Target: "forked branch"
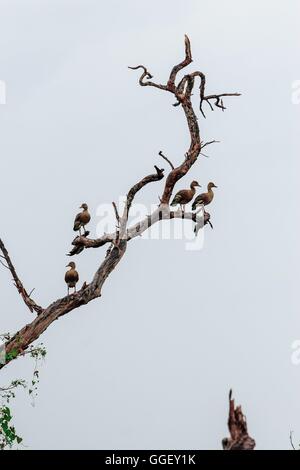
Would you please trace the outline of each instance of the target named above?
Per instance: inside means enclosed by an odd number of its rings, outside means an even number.
[[[185,176],[197,159],[202,150],[198,121],[192,106],[191,97],[194,86],[195,79],[200,77],[200,109],[204,117],[205,117],[202,107],[203,102],[207,101],[213,110],[210,100],[215,100],[215,105],[223,110],[225,109],[223,104],[222,97],[229,96],[239,96],[239,93],[226,93],[218,95],[211,95],[205,96],[206,77],[202,72],[198,71],[193,72],[184,76],[176,86],[176,81],[178,73],[192,62],[192,57],[189,37],[185,35],[185,56],[184,60],[172,68],[169,79],[166,85],[157,84],[153,82],[144,80],[153,78],[144,65],[139,65],[135,67],[128,67],[134,70],[142,68],[143,72],[139,80],[140,85],[145,86],[149,85],[169,92],[175,95],[176,101],[175,106],[181,105],[185,114],[190,134],[191,139],[189,148],[182,163],[176,168],[172,169],[166,180],[164,191],[160,199],[162,204],[168,204],[173,191],[174,187],[178,180]]]

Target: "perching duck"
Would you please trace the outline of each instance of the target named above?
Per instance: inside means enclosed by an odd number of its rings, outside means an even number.
[[[208,191],[197,196],[194,201],[192,205],[192,210],[196,210],[194,209],[198,208],[196,207],[201,205],[205,206],[211,203],[214,197],[214,193],[212,189],[213,188],[217,188],[217,186],[212,182],[211,182],[207,185],[207,189]]]
[[[85,234],[85,225],[88,224],[91,218],[90,213],[89,215],[88,207],[86,203],[84,203],[79,207],[83,209],[83,211],[77,214],[75,218],[73,230],[75,231],[79,231],[79,235],[81,236],[81,227],[83,227]]]
[[[170,205],[172,206],[176,206],[179,204],[181,208],[181,209],[184,213],[185,207],[185,205],[190,202],[193,198],[195,194],[196,190],[195,187],[201,187],[201,185],[196,181],[192,181],[191,186],[190,184],[190,189],[184,190],[180,190],[175,196],[172,201]]]
[[[75,289],[74,292],[76,292],[76,285],[79,280],[79,275],[77,271],[76,270],[76,265],[74,262],[70,262],[66,267],[67,267],[71,268],[66,272],[65,277],[65,281],[68,287],[68,296],[70,288],[74,288]]]

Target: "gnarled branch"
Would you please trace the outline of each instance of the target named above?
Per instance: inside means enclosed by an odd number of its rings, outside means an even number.
[[[166,161],[167,161],[173,171],[175,168],[172,162],[164,155],[162,151],[159,151],[159,155]]]
[[[232,390],[230,390],[229,397],[229,408],[228,427],[230,434],[230,438],[224,438],[222,441],[222,445],[224,450],[254,450],[256,444],[254,439],[249,436],[247,426],[246,418],[243,413],[241,406],[235,407],[234,399],[232,397]]]
[[[206,117],[203,110],[202,106],[204,101],[206,101],[209,105],[212,111],[213,111],[213,107],[210,102],[210,100],[214,100],[215,102],[215,106],[223,110],[227,109],[224,105],[222,97],[226,97],[241,96],[241,94],[239,93],[224,93],[222,94],[214,95],[202,96],[200,102],[200,110],[203,116]]]
[[[153,78],[145,66],[141,65],[134,67],[129,67],[134,70],[139,68],[143,68],[143,73],[139,80],[140,86],[151,85],[174,94],[177,100],[176,106],[181,104],[186,117],[190,133],[191,141],[189,149],[185,156],[184,161],[176,168],[172,169],[167,178],[163,194],[160,199],[162,204],[168,204],[170,200],[174,187],[178,180],[187,174],[191,167],[196,161],[201,151],[201,142],[198,121],[193,109],[191,101],[191,96],[194,85],[194,81],[196,77],[200,77],[200,110],[205,118],[202,108],[203,101],[207,101],[211,105],[210,100],[215,99],[216,106],[224,108],[223,103],[219,100],[224,96],[239,96],[239,93],[227,93],[219,95],[213,95],[205,96],[205,91],[206,77],[202,72],[198,71],[185,75],[176,87],[175,81],[178,73],[192,62],[192,57],[189,37],[185,36],[185,57],[183,61],[173,67],[168,81],[166,85],[159,85],[152,82],[143,82],[144,78]]]
[[[128,217],[128,214],[134,198],[137,192],[141,190],[144,186],[152,182],[158,181],[162,179],[164,176],[164,169],[160,169],[155,165],[156,174],[152,174],[145,177],[132,187],[128,193],[125,208],[125,212]]]

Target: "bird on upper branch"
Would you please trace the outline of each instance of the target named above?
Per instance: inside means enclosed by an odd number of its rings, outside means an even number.
[[[212,182],[210,182],[207,186],[207,192],[201,194],[196,197],[192,205],[192,210],[195,210],[198,206],[202,205],[205,206],[211,203],[214,197],[214,193],[212,189],[213,188],[217,188],[217,186]]]
[[[79,231],[79,235],[81,236],[81,227],[83,227],[84,231],[84,235],[85,233],[85,228],[86,224],[88,224],[91,218],[90,214],[88,210],[88,205],[85,203],[84,203],[79,207],[84,210],[83,211],[77,214],[74,221],[74,225],[73,230],[75,231]]]
[[[181,209],[183,213],[185,209],[185,205],[190,202],[193,198],[195,194],[196,190],[195,188],[197,187],[201,187],[201,185],[196,181],[192,181],[191,186],[190,184],[190,189],[181,190],[177,192],[172,201],[170,205],[172,206],[176,206],[179,204],[181,208]]]

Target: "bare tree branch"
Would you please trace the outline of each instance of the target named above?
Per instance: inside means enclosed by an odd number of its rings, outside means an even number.
[[[190,133],[191,141],[189,149],[185,156],[185,158],[181,165],[171,171],[167,177],[163,194],[160,199],[162,204],[168,204],[175,185],[179,179],[185,176],[197,159],[201,151],[201,142],[198,121],[193,109],[191,101],[191,96],[194,85],[195,78],[200,77],[200,109],[204,117],[205,116],[202,110],[202,105],[203,101],[207,101],[211,107],[210,100],[215,98],[216,102],[216,106],[221,107],[220,98],[224,96],[240,96],[240,93],[227,93],[219,95],[213,95],[205,96],[205,91],[206,77],[202,72],[198,71],[194,72],[183,77],[177,87],[175,83],[178,72],[187,66],[192,62],[192,57],[189,37],[185,36],[185,57],[183,61],[173,67],[168,81],[166,85],[155,85],[150,82],[143,82],[144,77],[152,78],[152,76],[144,66],[129,67],[134,70],[140,68],[144,69],[139,81],[140,85],[151,85],[170,92],[174,94],[177,100],[176,106],[181,104],[186,117]]]
[[[9,270],[9,268],[0,258],[0,262],[2,266]]]
[[[290,439],[290,442],[293,450],[297,450],[296,449],[293,442],[293,431],[290,431],[290,437],[289,435]]]
[[[9,269],[13,277],[14,283],[18,291],[22,297],[24,302],[32,313],[34,311],[39,314],[43,311],[43,308],[35,303],[30,297],[33,291],[33,289],[29,295],[27,292],[19,278],[14,267],[7,250],[2,240],[0,238],[0,249],[3,254],[1,257],[5,259],[7,266],[1,261],[1,265],[2,264]]]
[[[128,66],[129,69],[134,70],[143,69],[143,72],[139,80],[140,85],[143,86],[150,86],[158,88],[162,90],[167,90],[167,87],[163,85],[157,84],[153,82],[150,81],[144,82],[144,78],[149,79],[153,78],[153,77],[143,65],[139,65],[135,67],[132,67]]]
[[[145,177],[133,186],[132,187],[128,193],[125,208],[125,213],[127,217],[129,212],[129,211],[135,196],[137,192],[141,190],[144,186],[152,182],[158,181],[162,179],[164,176],[164,169],[160,169],[155,165],[154,167],[157,173],[149,175]]]
[[[118,226],[120,225],[120,218],[117,207],[115,202],[112,202],[112,203],[114,210]]]
[[[159,155],[166,161],[167,161],[170,166],[173,171],[175,167],[174,166],[172,162],[164,155],[162,151],[159,151]]]
[[[214,143],[220,143],[220,141],[214,140],[206,142],[201,142],[201,149],[203,150],[205,147]]]
[[[170,74],[169,80],[167,85],[168,89],[174,93],[176,92],[175,82],[178,72],[180,71],[187,66],[192,62],[192,57],[191,50],[190,41],[187,35],[185,35],[185,59],[180,63],[179,64],[174,66]]]
[[[223,450],[254,450],[256,444],[254,439],[249,436],[247,426],[246,417],[243,415],[241,406],[235,407],[234,399],[232,399],[232,390],[230,390],[229,397],[229,410],[228,427],[230,434],[230,438],[225,438],[222,440]]]
[[[212,111],[213,111],[213,107],[211,103],[210,104],[210,100],[215,100],[215,106],[221,109],[223,111],[228,108],[226,108],[223,103],[222,97],[226,97],[241,96],[241,94],[239,93],[222,93],[224,94],[214,95],[202,96],[200,102],[200,110],[204,118],[205,116],[202,106],[204,101],[206,101],[209,105]]]

